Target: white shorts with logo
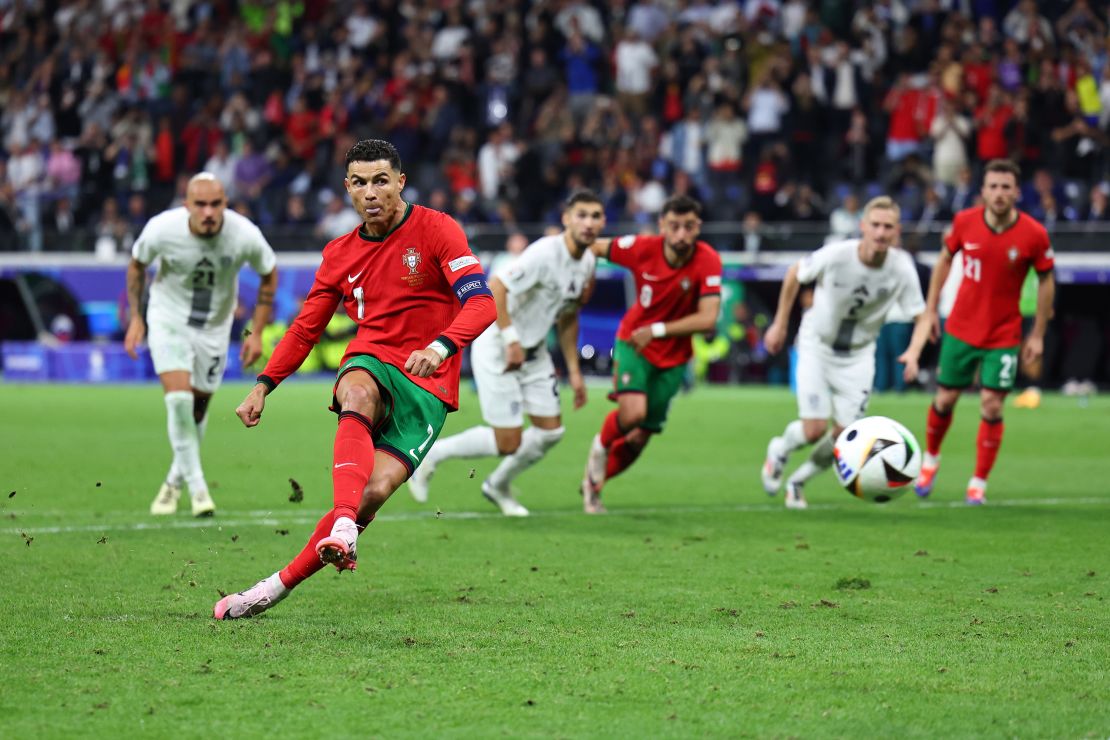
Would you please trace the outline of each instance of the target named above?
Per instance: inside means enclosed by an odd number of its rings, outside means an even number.
[[[166,372],[183,370],[190,373],[192,387],[205,393],[214,393],[220,385],[226,365],[231,332],[227,326],[214,329],[198,329],[177,323],[153,321],[149,323],[147,341],[155,370],[159,375]]]
[[[472,342],[471,365],[478,390],[480,407],[484,421],[494,428],[514,428],[523,426],[524,416],[554,417],[560,415],[559,388],[551,356],[543,343],[531,353],[533,359],[527,359],[519,370],[505,373],[505,353],[502,341],[497,331],[486,331]]]
[[[799,418],[827,420],[831,417],[839,426],[845,426],[865,416],[874,379],[875,369],[874,346],[843,355],[834,353],[831,349],[823,345],[799,342],[797,346],[797,360],[795,379]]]

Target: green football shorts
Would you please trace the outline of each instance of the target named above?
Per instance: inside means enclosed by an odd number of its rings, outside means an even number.
[[[647,415],[641,427],[656,434],[663,431],[671,401],[681,388],[686,369],[684,364],[665,369],[659,368],[646,359],[629,343],[618,339],[615,344],[613,358],[613,370],[614,390],[610,397],[615,399],[619,394],[632,392],[645,393],[647,398]]]
[[[345,373],[357,368],[363,369],[372,375],[383,392],[388,408],[386,416],[373,435],[375,447],[394,456],[406,466],[410,475],[420,464],[441,432],[447,413],[447,406],[437,397],[412,382],[403,371],[370,355],[351,356],[338,370],[336,385]],[[338,413],[340,406],[333,387],[332,410]]]
[[[1018,346],[990,349],[976,347],[946,333],[942,339],[938,369],[937,381],[942,386],[961,389],[971,386],[975,381],[976,371],[979,371],[981,386],[997,391],[1008,391],[1013,388],[1018,366]]]

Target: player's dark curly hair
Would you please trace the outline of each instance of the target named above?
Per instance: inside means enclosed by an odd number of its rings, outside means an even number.
[[[692,213],[700,219],[703,210],[700,202],[693,198],[683,195],[669,197],[663,205],[659,216],[665,216],[669,213],[673,213],[677,215],[683,215]]]
[[[564,210],[569,210],[579,203],[598,204],[603,204],[601,198],[592,190],[585,188],[580,188],[573,191],[564,201],[563,206]]]
[[[398,152],[392,144],[386,141],[377,139],[365,139],[357,142],[346,152],[345,165],[348,169],[350,164],[357,161],[372,162],[383,160],[387,160],[395,172],[401,172],[401,160]]]

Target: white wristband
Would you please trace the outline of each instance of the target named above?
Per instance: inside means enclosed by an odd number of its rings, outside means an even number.
[[[431,349],[437,353],[440,356],[441,360],[446,360],[450,350],[437,340],[433,340],[427,347],[427,349]]]
[[[509,325],[500,329],[500,335],[505,345],[516,343],[520,344],[520,338],[517,331],[513,325]]]
[[[651,326],[651,333],[653,338],[662,338],[666,336],[666,328],[664,322],[654,322]]]

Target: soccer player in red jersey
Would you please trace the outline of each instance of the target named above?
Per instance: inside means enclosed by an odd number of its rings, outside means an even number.
[[[610,413],[592,442],[581,487],[585,513],[605,513],[599,494],[605,482],[628,468],[641,453],[652,435],[662,432],[671,400],[681,387],[686,364],[692,355],[691,335],[714,329],[720,306],[722,265],[720,257],[710,245],[699,240],[701,206],[696,200],[678,195],[664,202],[658,221],[660,236],[626,236],[613,240],[600,240],[590,247],[595,253],[631,270],[635,281],[637,298],[622,320],[617,332],[613,368],[614,390],[610,397],[617,399],[618,409]]]
[[[962,251],[963,275],[955,303],[945,325],[938,368],[938,389],[927,414],[926,453],[915,489],[918,496],[927,497],[932,491],[940,459],[940,449],[961,391],[974,383],[979,373],[981,419],[977,441],[977,459],[974,474],[967,485],[966,502],[972,505],[984,504],[987,482],[1003,436],[1002,407],[1006,395],[1013,387],[1020,355],[1024,364],[1039,361],[1055,294],[1053,250],[1044,226],[1017,209],[1020,169],[1009,160],[991,160],[985,169],[982,191],[984,205],[959,212],[945,240],[929,284],[927,307],[934,339],[941,335],[937,308],[940,291],[950,271],[954,254]],[[1038,274],[1036,313],[1032,327],[1022,346],[1022,319],[1019,308],[1022,285],[1031,266]]]
[[[458,224],[446,214],[404,202],[400,194],[406,182],[398,153],[388,141],[366,140],[357,143],[347,152],[345,188],[363,223],[358,229],[329,243],[302,309],[236,413],[248,428],[259,424],[267,395],[300,366],[320,337],[340,302],[359,329],[349,344],[334,387],[332,408],[339,416],[333,456],[333,509],[321,518],[306,546],[286,567],[245,590],[219,600],[213,610],[217,620],[256,616],[285,598],[295,586],[330,563],[341,571],[356,568],[356,539],[393,492],[410,476],[439,434],[448,412],[457,409],[461,349],[496,319],[496,308],[480,266]]]

